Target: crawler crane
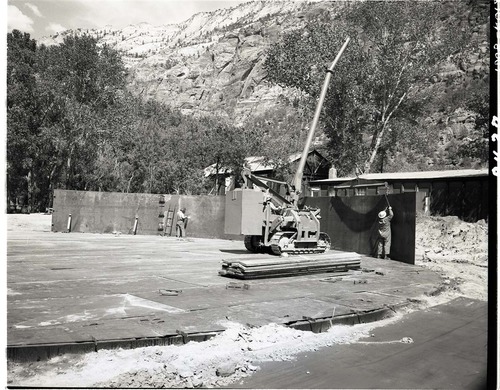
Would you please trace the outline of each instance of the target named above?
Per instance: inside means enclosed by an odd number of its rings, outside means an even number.
[[[332,64],[326,71],[326,75],[314,116],[295,176],[292,184],[280,182],[272,179],[256,176],[248,169],[243,169],[241,174],[244,183],[242,187],[228,192],[226,198],[225,234],[241,234],[246,235],[244,241],[246,249],[252,252],[269,252],[275,255],[309,253],[322,253],[330,249],[331,242],[329,236],[325,233],[320,231],[320,209],[305,207],[299,209],[298,200],[302,190],[302,181],[305,164],[314,135],[333,69],[349,42],[349,37],[340,50]],[[287,185],[287,196],[283,196],[269,186],[268,182],[276,182]],[[256,191],[253,187],[261,190]]]

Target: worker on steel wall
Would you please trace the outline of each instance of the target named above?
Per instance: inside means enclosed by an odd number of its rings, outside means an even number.
[[[391,221],[393,217],[392,207],[388,206],[385,210],[381,211],[378,215],[378,232],[379,236],[377,257],[380,258],[389,259],[391,243]]]
[[[186,233],[186,227],[188,219],[189,218],[185,215],[186,209],[187,208],[183,207],[177,213],[176,234],[176,238],[181,238],[185,237]]]

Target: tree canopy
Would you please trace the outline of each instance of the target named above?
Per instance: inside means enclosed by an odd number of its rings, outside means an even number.
[[[314,102],[320,91],[325,69],[333,59],[347,37],[352,39],[335,69],[324,106],[322,122],[329,139],[329,155],[341,174],[372,171],[375,161],[383,162],[385,153],[392,153],[397,145],[420,127],[417,119],[425,114],[425,103],[431,93],[423,87],[441,64],[452,54],[463,48],[470,32],[460,21],[446,17],[446,5],[439,2],[360,2],[350,6],[334,18],[324,14],[309,23],[306,28],[285,34],[280,42],[270,48],[265,65],[270,80],[281,85],[299,89]]]
[[[60,46],[38,46],[28,35],[15,30],[8,34],[7,109],[8,130],[7,143],[8,199],[24,197],[31,210],[43,210],[51,205],[52,190],[56,188],[79,190],[191,194],[208,193],[212,189],[203,174],[203,168],[213,163],[238,170],[249,151],[256,146],[255,132],[243,132],[225,120],[212,116],[190,118],[183,116],[177,111],[154,101],[145,101],[129,93],[126,88],[126,70],[117,52],[105,46],[99,46],[96,40],[88,36],[68,36]]]

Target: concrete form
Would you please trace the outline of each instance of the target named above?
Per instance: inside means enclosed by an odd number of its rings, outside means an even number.
[[[235,280],[217,275],[223,259],[255,257],[244,249],[241,241],[197,238],[179,242],[173,237],[127,235],[35,232],[8,232],[7,247],[7,286],[8,358],[13,360],[44,359],[61,353],[93,351],[105,348],[159,345],[205,339],[225,329],[224,323],[229,320],[257,327],[272,322],[315,331],[325,330],[333,323],[353,323],[377,320],[424,294],[438,290],[441,280],[438,274],[417,266],[365,257],[361,258],[361,270],[344,273],[330,273],[246,281],[247,288],[234,288]],[[177,295],[164,294],[166,290],[177,291]]]
[[[416,223],[415,206],[416,198],[415,193],[407,193],[403,194],[393,194],[386,196],[379,196],[332,197],[306,198],[306,205],[321,208],[321,231],[327,233],[330,237],[333,249],[345,251],[351,251],[370,256],[376,256],[378,240],[378,213],[387,207],[387,201],[393,207],[394,217],[391,222],[392,240],[390,258],[399,261],[414,264],[415,252],[415,227]]]
[[[182,207],[186,207],[189,218],[188,232],[192,237],[233,239],[237,237],[224,234],[224,196],[199,196],[104,192],[63,190],[54,190],[52,232],[65,232],[69,230],[73,232],[92,233],[115,233],[143,235],[168,235],[175,236],[176,212]],[[171,214],[172,219],[169,221],[169,210]]]
[[[240,201],[238,207],[234,206],[237,202],[227,202],[226,196],[192,196],[140,194],[108,193],[62,190],[54,190],[54,212],[52,216],[52,232],[58,232],[109,233],[120,232],[124,234],[151,235],[175,235],[175,212],[181,207],[186,207],[189,216],[188,235],[193,237],[243,240],[243,235],[225,234],[225,231],[251,235],[261,235],[263,214],[262,209],[262,193],[249,191],[246,196],[255,196],[255,202],[246,202],[243,210]],[[370,256],[376,254],[378,220],[377,214],[388,205],[384,195],[377,196],[304,198],[305,205],[321,208],[321,231],[330,235],[333,250],[351,251]],[[393,234],[391,258],[397,260],[410,263],[414,263],[415,229],[415,210],[416,198],[415,193],[389,194],[387,198],[393,207],[395,215],[391,223]],[[248,220],[256,222],[252,227],[248,225]],[[246,212],[245,225],[241,220]],[[170,209],[173,219],[168,219]],[[232,218],[226,218],[226,213],[231,214]]]

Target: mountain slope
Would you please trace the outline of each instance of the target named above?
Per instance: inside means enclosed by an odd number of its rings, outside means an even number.
[[[106,44],[121,52],[124,61],[129,71],[129,87],[133,92],[146,98],[161,101],[181,110],[185,114],[195,115],[205,113],[217,114],[230,118],[235,124],[240,124],[248,118],[262,114],[271,109],[282,105],[283,97],[293,96],[294,92],[269,83],[263,68],[267,49],[280,39],[280,35],[292,29],[300,28],[306,23],[321,13],[335,14],[353,2],[309,1],[253,1],[231,8],[197,14],[182,23],[159,26],[154,26],[144,23],[120,29],[109,27],[99,30],[67,31],[57,36],[44,39],[40,43],[51,44],[62,42],[65,36],[72,34],[89,34],[98,38],[100,44]],[[489,76],[489,2],[469,1],[460,3],[450,2],[448,13],[470,27],[473,31],[469,45],[463,52],[455,53],[426,84],[425,88],[431,88],[436,96],[442,96],[443,105],[454,96],[465,92],[469,86]],[[461,107],[436,108],[436,113],[421,120],[442,130],[438,144],[438,157],[431,156],[431,161],[438,161],[454,141],[469,138],[473,132],[475,114]]]
[[[241,121],[248,116],[263,112],[276,103],[279,95],[286,93],[282,88],[266,83],[263,65],[266,49],[279,39],[281,33],[292,28],[298,28],[318,12],[335,12],[345,4],[338,2],[277,1],[252,1],[232,8],[196,14],[184,22],[174,25],[154,26],[144,23],[120,29],[109,27],[99,30],[70,30],[53,37],[43,39],[39,42],[47,45],[61,43],[65,36],[73,34],[89,34],[97,38],[100,44],[106,44],[122,53],[123,59],[130,72],[130,89],[145,97],[165,102],[187,113],[215,112]]]

